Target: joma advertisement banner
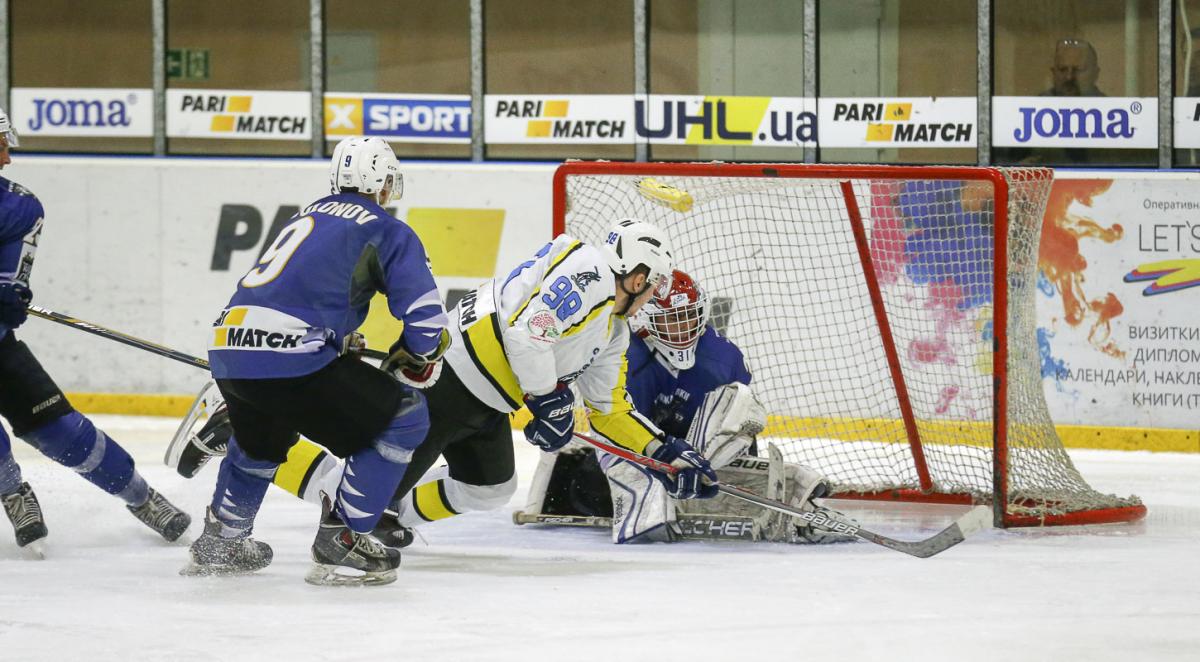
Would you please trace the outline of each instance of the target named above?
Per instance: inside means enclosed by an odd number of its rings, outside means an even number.
[[[975,147],[977,139],[977,120],[976,99],[972,97],[912,98],[823,98],[819,98],[819,142],[825,147],[861,148],[904,147]]]
[[[167,89],[167,136],[182,138],[273,139],[290,139],[303,140],[311,138],[311,94],[306,91],[274,91]]]
[[[1067,97],[1034,96],[1030,97],[994,97],[992,101],[992,117],[993,145],[1005,147],[1143,148],[1155,150],[1158,146],[1158,100],[1154,97]]]
[[[73,88],[18,88],[11,89],[11,104],[9,115],[19,135],[40,136],[105,137],[149,137],[153,135],[153,91],[149,89]]]
[[[465,95],[370,94],[332,92],[326,94],[324,100],[326,140],[335,141],[348,136],[377,136],[393,142],[451,143],[469,143],[471,138],[471,110],[470,97]]]

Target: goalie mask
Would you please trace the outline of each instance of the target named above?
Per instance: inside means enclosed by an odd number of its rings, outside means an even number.
[[[642,327],[647,342],[676,369],[685,370],[693,367],[696,357],[696,347],[708,321],[709,312],[708,297],[691,276],[679,270],[673,270],[669,291],[665,296],[653,298],[643,309]]]

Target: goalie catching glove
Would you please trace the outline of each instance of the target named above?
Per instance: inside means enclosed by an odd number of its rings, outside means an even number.
[[[426,355],[414,354],[408,350],[402,336],[390,347],[388,356],[382,363],[380,367],[399,381],[414,388],[425,389],[435,384],[441,372],[441,359],[450,345],[451,340],[448,330],[442,329],[437,347]]]
[[[718,495],[718,476],[708,460],[701,455],[685,440],[667,435],[662,435],[660,446],[651,454],[651,458],[674,466],[680,470],[673,475],[653,471],[652,475],[664,485],[671,496],[677,499],[707,499]]]
[[[559,383],[554,390],[542,395],[525,395],[525,402],[534,418],[524,427],[524,435],[529,442],[547,452],[556,452],[570,442],[574,429],[574,396],[567,384]]]

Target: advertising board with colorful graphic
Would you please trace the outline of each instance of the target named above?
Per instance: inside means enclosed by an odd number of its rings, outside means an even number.
[[[1125,173],[1095,174],[1058,172],[1046,210],[1039,256],[1040,280],[1038,339],[1042,358],[1042,375],[1056,422],[1092,425],[1200,429],[1200,177],[1192,173],[1165,174]]]

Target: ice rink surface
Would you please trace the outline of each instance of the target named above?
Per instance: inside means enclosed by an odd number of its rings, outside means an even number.
[[[704,541],[616,548],[604,531],[513,526],[510,512],[521,507],[537,451],[522,440],[516,445],[523,486],[508,508],[431,525],[405,554],[398,582],[377,588],[313,588],[302,581],[319,512],[315,507],[272,488],[257,522],[256,537],[273,545],[276,561],[256,576],[200,579],[177,575],[186,558],[186,543],[166,545],[130,516],[118,502],[14,439],[16,455],[42,503],[50,532],[46,561],[27,560],[17,548],[6,523],[0,521],[0,660],[563,660],[1200,660],[1200,456],[1092,451],[1071,453],[1084,475],[1100,491],[1141,495],[1151,512],[1140,524],[1076,529],[985,531],[939,556],[923,561],[865,543],[818,547]],[[214,466],[187,482],[162,465],[161,457],[175,420],[97,415],[96,422],[131,450],[149,481],[199,520],[216,479]],[[919,538],[941,528],[959,511],[950,507],[850,510],[865,525],[899,537]],[[184,539],[200,533],[197,521]]]

